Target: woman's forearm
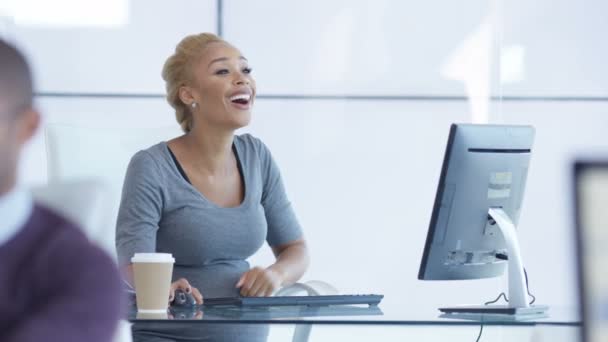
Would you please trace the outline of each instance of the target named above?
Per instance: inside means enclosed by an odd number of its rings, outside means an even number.
[[[292,284],[298,281],[303,275],[307,269],[309,264],[309,253],[306,244],[303,242],[289,246],[277,254],[277,261],[268,268],[280,274],[282,282],[281,283],[282,286]]]

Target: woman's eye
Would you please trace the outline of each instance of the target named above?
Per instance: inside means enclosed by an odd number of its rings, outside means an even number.
[[[216,70],[216,74],[220,75],[224,74],[228,74],[228,69],[221,69],[217,71]]]
[[[243,69],[243,73],[248,74],[250,74],[252,71],[252,69],[248,67]]]

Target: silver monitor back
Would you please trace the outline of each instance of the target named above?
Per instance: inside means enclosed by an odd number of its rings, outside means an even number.
[[[506,246],[501,232],[488,221],[488,208],[502,208],[516,226],[519,219],[535,132],[533,127],[528,126],[453,124],[450,131],[430,224],[418,276],[422,280],[455,280],[489,278],[502,275],[508,263],[503,259],[506,254]]]

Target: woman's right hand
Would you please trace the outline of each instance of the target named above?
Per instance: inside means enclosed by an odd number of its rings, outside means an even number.
[[[203,304],[203,296],[197,288],[191,286],[188,281],[184,278],[180,278],[180,279],[172,283],[170,288],[169,301],[170,302],[174,300],[176,290],[179,289],[187,293],[191,293],[198,304]]]

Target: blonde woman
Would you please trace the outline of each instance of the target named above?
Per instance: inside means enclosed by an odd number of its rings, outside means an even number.
[[[119,258],[128,279],[133,278],[129,259],[137,252],[171,252],[176,260],[169,301],[177,288],[193,294],[200,304],[206,298],[233,296],[269,296],[280,287],[297,281],[307,269],[309,257],[301,228],[286,195],[279,170],[266,146],[258,139],[250,135],[235,135],[236,130],[249,124],[256,94],[256,85],[246,58],[236,48],[213,34],[205,33],[186,37],[177,46],[175,52],[165,63],[162,74],[166,84],[168,102],[173,107],[184,134],[169,141],[159,143],[134,155],[127,170],[118,218],[116,242]],[[251,268],[246,260],[262,246],[265,241],[270,245],[277,259],[272,265]]]

